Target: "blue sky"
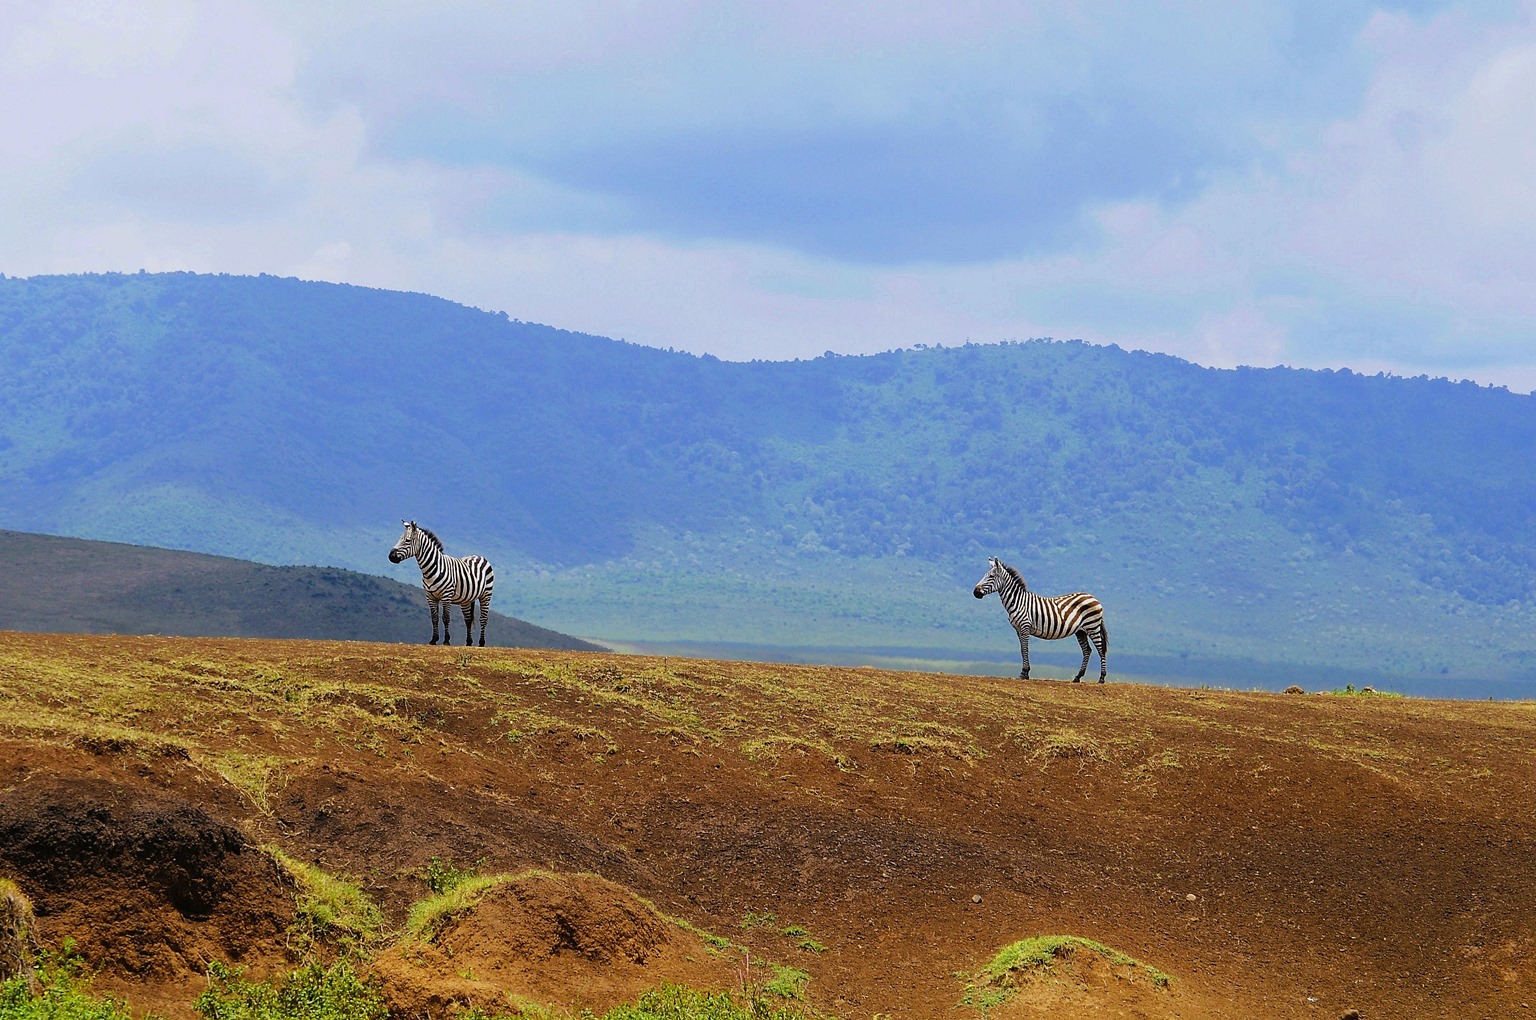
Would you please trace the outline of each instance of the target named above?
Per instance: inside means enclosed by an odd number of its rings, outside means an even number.
[[[308,3],[138,2],[0,3],[0,272],[11,274],[151,269],[287,275],[425,292],[534,321],[739,360],[1051,336],[1162,351],[1214,366],[1285,364],[1467,378],[1529,392],[1536,384],[1536,2],[912,2]]]

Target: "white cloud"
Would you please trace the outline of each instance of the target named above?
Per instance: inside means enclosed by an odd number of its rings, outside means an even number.
[[[426,292],[554,325],[735,358],[788,357],[1047,335],[1168,351],[1207,364],[1339,364],[1476,377],[1528,390],[1536,373],[1536,142],[1536,5],[1495,20],[1461,9],[1422,19],[1383,14],[1302,41],[1294,5],[1184,6],[1154,18],[1130,4],[1089,25],[1068,5],[796,5],[727,9],[687,0],[641,5],[447,6],[164,3],[60,4],[0,11],[0,170],[8,211],[0,227],[0,271],[15,274],[145,268],[283,274]],[[1137,101],[1199,124],[1198,138],[1229,140],[1233,151],[1173,200],[1147,195],[1086,201],[1088,231],[1057,247],[971,264],[869,265],[743,235],[725,240],[627,216],[622,200],[502,159],[466,159],[424,143],[409,154],[383,143],[409,118],[482,116],[558,149],[604,137],[727,124],[747,111],[769,123],[833,133],[842,126],[965,118],[989,91],[1017,101],[1036,90],[1092,102]],[[1288,89],[1286,102],[1242,98],[1256,80]],[[965,176],[933,178],[932,193],[966,189]]]

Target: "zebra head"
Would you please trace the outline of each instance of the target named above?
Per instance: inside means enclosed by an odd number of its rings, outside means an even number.
[[[980,599],[998,590],[1001,586],[1003,578],[1003,568],[998,558],[988,557],[989,570],[975,586],[972,593],[976,599]]]
[[[404,532],[389,554],[389,561],[397,564],[415,556],[419,550],[419,543],[420,531],[415,521],[401,521],[405,526]]]
[[[1011,577],[1024,587],[1023,578],[1015,571],[996,558],[988,557],[989,570],[976,585],[973,590],[974,597],[980,599],[1001,589],[1007,579]]]

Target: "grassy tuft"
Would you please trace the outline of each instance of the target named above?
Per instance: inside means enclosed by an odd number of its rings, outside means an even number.
[[[429,943],[458,915],[472,907],[490,890],[509,881],[511,876],[503,875],[486,876],[471,874],[462,876],[444,891],[417,902],[411,907],[406,925],[406,935]]]
[[[383,916],[378,906],[355,885],[290,856],[274,846],[265,850],[296,885],[296,916],[289,933],[291,948],[307,957],[321,947],[330,947],[349,957],[362,957],[378,944],[383,934]]]
[[[1004,947],[987,965],[970,977],[962,1003],[985,1013],[1007,1001],[1015,992],[1018,975],[1050,970],[1056,961],[1079,951],[1095,953],[1117,966],[1126,967],[1143,973],[1155,987],[1164,988],[1172,984],[1170,976],[1119,951],[1091,939],[1068,935],[1048,935],[1025,939]]]

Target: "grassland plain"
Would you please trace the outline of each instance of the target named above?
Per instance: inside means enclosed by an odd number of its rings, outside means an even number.
[[[1149,1017],[1510,1016],[1536,1000],[1536,705],[1051,682],[599,653],[255,640],[0,634],[0,871],[35,904],[37,937],[54,945],[71,936],[100,973],[97,986],[173,1017],[188,1016],[211,959],[277,974],[307,950],[295,917],[295,872],[341,877],[380,910],[377,922],[349,923],[350,952],[384,984],[397,1017],[474,1004],[555,1015],[610,1008],[667,979],[723,988],[778,982],[804,1008],[843,1018],[1072,1015],[1091,1008]],[[431,925],[428,939],[406,928],[432,877],[456,860],[494,878]],[[1067,947],[1066,953],[1008,952],[1021,944]]]

